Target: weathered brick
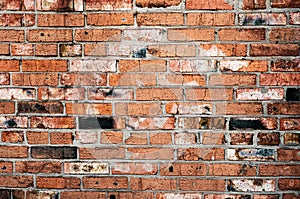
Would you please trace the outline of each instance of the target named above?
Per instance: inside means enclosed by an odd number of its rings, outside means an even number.
[[[125,152],[124,148],[120,147],[106,146],[108,147],[102,147],[84,148],[80,148],[79,152],[80,158],[81,159],[124,159],[125,157]]]
[[[16,72],[20,70],[20,66],[19,66],[20,64],[18,60],[0,60],[0,71],[3,72]]]
[[[208,10],[232,10],[233,8],[233,1],[229,1],[217,0],[214,1],[210,0],[187,0],[186,3],[186,8],[188,9],[197,10],[195,9]]]
[[[23,60],[22,63],[22,70],[25,72],[56,72],[67,71],[67,61],[63,60]]]
[[[64,146],[59,147],[47,146],[34,146],[36,147],[31,147],[31,157],[37,159],[76,159],[77,157],[77,147],[70,147]]]
[[[182,29],[168,29],[168,34],[167,36],[169,41],[213,41],[215,36],[214,34],[214,30],[212,29],[186,29],[180,28]]]
[[[172,142],[172,137],[171,133],[165,132],[159,132],[157,133],[150,133],[149,138],[150,136],[150,144],[164,145],[171,144]]]
[[[263,195],[259,194],[261,195],[255,194],[253,198],[256,199],[279,199],[279,194],[265,194]]]
[[[140,7],[150,7],[148,8],[155,7],[165,7],[176,6],[180,4],[182,2],[179,0],[169,0],[163,1],[157,0],[151,1],[153,0],[137,0],[136,3],[137,6]]]
[[[250,49],[250,55],[253,56],[298,56],[299,54],[299,46],[294,44],[251,44]]]
[[[215,63],[214,61],[204,60],[170,60],[169,63],[170,70],[173,72],[205,72],[214,71],[216,70]]]
[[[172,160],[174,157],[174,149],[170,148],[158,148],[150,147],[148,148],[129,148],[128,147],[126,156],[130,158],[128,159],[135,160]]]
[[[33,44],[11,44],[11,54],[14,56],[30,56],[34,55],[34,48]]]
[[[120,99],[125,100],[132,100],[133,98],[133,89],[110,89],[94,88],[90,88],[92,89],[88,89],[88,99],[91,100],[116,100]]]
[[[121,41],[121,30],[115,29],[77,29],[75,32],[75,40],[78,41],[85,41],[89,42],[102,41]]]
[[[205,164],[197,163],[162,163],[164,164],[160,164],[160,175],[165,176],[205,176],[206,174],[207,169]]]
[[[27,40],[30,42],[63,42],[72,41],[73,37],[72,34],[72,30],[66,29],[41,29],[37,30],[27,30]]]
[[[128,125],[130,127],[135,130],[149,129],[154,130],[164,129],[163,130],[173,129],[175,128],[176,118],[172,117],[164,117],[158,118],[160,117],[152,118],[148,118],[144,117],[142,118],[129,118]]]
[[[87,56],[103,56],[107,55],[106,50],[106,46],[105,44],[95,43],[97,44],[91,43],[93,44],[84,44],[84,55]]]
[[[67,145],[73,144],[73,136],[72,132],[52,132],[50,135],[50,143],[53,144],[59,144],[63,145],[64,144],[69,144]]]
[[[278,182],[278,186],[280,190],[290,190],[299,191],[300,189],[300,179],[289,179],[285,178],[283,179],[279,179]]]
[[[160,115],[162,115],[162,108],[160,104],[158,103],[116,103],[115,106],[115,115],[140,116]]]
[[[191,117],[189,118],[179,118],[179,128],[190,129],[225,129],[226,123],[226,122],[225,118],[209,117]]]
[[[78,14],[39,14],[38,17],[38,26],[43,27],[62,27],[67,26],[65,27],[72,26],[76,27],[80,26],[84,26],[84,15]]]
[[[80,188],[80,180],[79,178],[71,177],[46,177],[38,176],[36,179],[36,187],[38,188],[62,189],[76,189]]]
[[[52,128],[56,129],[65,128],[65,129],[72,128],[70,129],[75,128],[76,124],[75,123],[75,118],[71,117],[31,117],[30,122],[31,128]]]
[[[28,156],[28,147],[24,146],[0,146],[0,157],[3,158],[27,158]]]
[[[35,15],[31,14],[4,14],[0,15],[0,26],[17,27],[25,26],[26,27],[34,26],[35,24]]]
[[[248,130],[273,130],[277,128],[277,119],[275,118],[231,118],[229,121],[229,130],[243,130],[241,129]]]
[[[233,90],[231,89],[207,88],[187,88],[185,91],[186,96],[186,100],[203,100],[207,101],[222,100],[231,100],[233,96]]]
[[[220,41],[260,41],[265,39],[265,29],[257,29],[259,28],[253,29],[234,29],[230,28],[232,29],[223,29],[219,30],[218,35],[220,37],[218,37]]]
[[[17,176],[12,175],[8,176],[0,176],[0,185],[1,187],[18,188],[26,188],[33,187],[33,177],[31,176]]]
[[[0,55],[9,55],[10,53],[10,45],[8,44],[0,44]],[[4,61],[2,60],[0,60],[0,61]]]
[[[82,47],[81,45],[69,44],[62,44],[60,45],[59,46],[59,53],[61,57],[74,57],[78,56],[77,57],[82,55]]]
[[[61,173],[62,171],[62,163],[56,162],[52,162],[28,161],[17,161],[15,166],[16,170],[16,172],[21,173],[36,173],[34,174],[41,173]]]
[[[36,44],[35,47],[35,55],[38,56],[56,56],[58,55],[57,50],[58,52],[57,48],[58,50],[57,44]]]
[[[13,114],[15,111],[15,103],[13,102],[0,102],[0,114]]]
[[[128,134],[126,135],[125,133],[125,144],[130,145],[146,145],[148,142],[148,137],[146,133],[142,133],[138,132],[139,133],[130,133],[128,136]]]
[[[225,189],[225,180],[219,180],[213,179],[215,180],[207,179],[180,179],[179,182],[179,188],[180,190],[193,191],[224,191]]]
[[[242,194],[244,195],[238,194],[205,194],[204,197],[204,199],[224,199],[228,198],[235,199],[239,199],[243,198],[245,199],[249,199],[252,197],[249,195]]]
[[[83,85],[92,86],[106,86],[107,82],[107,79],[106,74],[93,72],[95,73],[88,72],[90,73],[75,72],[77,73],[62,73],[61,76],[61,81],[60,79],[61,84],[66,85],[70,85],[68,86],[75,85],[80,85],[85,86]]]
[[[140,26],[160,26],[158,25],[165,26],[174,26],[183,25],[184,23],[184,18],[183,14],[179,13],[141,13],[137,15],[137,24]]]
[[[92,114],[103,115],[108,115],[112,114],[112,105],[110,104],[106,104],[98,103],[100,104],[90,103],[67,103],[66,106],[66,113],[69,114],[79,114],[88,115]]]
[[[206,77],[202,75],[192,74],[158,74],[157,81],[158,81],[157,84],[160,85],[171,86],[176,85],[181,86],[204,86],[206,82],[205,81]]]
[[[239,25],[243,25],[243,26],[247,25],[251,26],[268,25],[270,26],[275,25],[286,25],[287,23],[287,19],[285,14],[283,13],[259,13],[251,14],[253,13],[249,13],[245,14],[239,14]]]
[[[112,26],[129,25],[133,25],[134,19],[134,18],[132,13],[103,13],[99,14],[88,14],[87,17],[87,23],[88,25],[97,26]]]
[[[119,144],[123,143],[123,133],[121,132],[111,132],[113,131],[109,132],[110,131],[106,132],[101,132],[100,141],[100,143],[105,144]]]
[[[12,84],[18,86],[57,86],[58,84],[58,75],[56,74],[51,73],[37,74],[19,73],[15,73],[13,74],[12,75]]]
[[[202,197],[202,193],[157,193],[157,198],[160,199],[176,198],[186,198],[201,199]]]
[[[10,75],[7,73],[0,73],[0,85],[9,85],[10,83]]]
[[[197,139],[196,134],[190,133],[175,133],[174,138],[174,144],[180,145],[183,144],[188,145],[192,144],[196,144],[197,143]]]
[[[237,89],[236,94],[237,96],[237,100],[282,100],[284,97],[284,90],[280,88],[271,88],[267,89],[263,88],[255,88],[251,89]]]
[[[234,14],[232,13],[188,13],[187,16],[187,25],[192,26],[229,26],[234,25]]]
[[[256,174],[256,169],[258,169],[254,166],[245,165],[237,164],[224,164],[220,163],[222,164],[210,164],[209,167],[209,175],[214,176],[255,176]]]
[[[246,192],[250,191],[255,192],[259,191],[270,192],[275,191],[275,182],[274,180],[256,179],[238,179],[234,180],[229,180],[228,184],[230,184],[227,187],[228,191],[235,191],[235,192],[239,191]]]
[[[7,162],[1,161],[0,164],[0,173],[12,173],[13,171],[13,162]]]
[[[218,86],[216,85],[225,86],[248,86],[255,85],[256,81],[256,75],[248,74],[211,74],[209,77],[209,85],[213,85]]]
[[[115,72],[116,70],[116,61],[110,60],[72,60],[70,64],[70,71],[74,71],[95,72]]]
[[[164,32],[162,29],[125,29],[123,32],[124,36],[124,40],[135,42],[159,42],[163,40]],[[146,59],[145,61],[147,61]]]
[[[129,74],[123,73],[125,74],[120,73],[118,74],[110,74],[109,77],[109,82],[110,86],[152,86],[156,85],[156,78],[155,74],[146,74],[148,73],[140,74]]]
[[[131,46],[128,44],[108,44],[107,51],[108,51],[108,55],[111,56],[126,56],[128,57],[130,55],[131,51]]]
[[[278,160],[283,161],[300,161],[300,150],[298,149],[278,149],[277,152]]]
[[[138,88],[136,91],[136,100],[155,100],[155,101],[159,100],[163,101],[168,100],[181,100],[182,98],[182,89],[174,88]]]
[[[24,142],[24,135],[23,131],[2,131],[1,135],[2,141],[3,142],[17,143],[21,143]]]
[[[292,12],[294,13],[290,13],[290,18],[289,23],[295,25],[299,25],[300,23],[300,12]]]
[[[86,9],[89,10],[128,10],[132,8],[132,0],[104,0],[100,1],[94,0],[87,0],[86,3]]]
[[[63,2],[56,0],[37,0],[36,4],[37,10],[42,11],[72,11],[73,9],[73,0],[65,1],[61,1]]]
[[[66,88],[48,87],[40,87],[38,91],[38,98],[42,100],[80,100],[84,99],[84,89],[82,88]]]
[[[204,132],[202,135],[202,144],[207,145],[222,145],[226,143],[224,142],[226,142],[224,133],[208,132]]]
[[[296,59],[289,60],[285,60],[281,59],[271,61],[271,70],[274,71],[283,72],[287,72],[292,71],[290,72],[296,71],[300,71],[300,59],[296,58]]]
[[[26,132],[27,140],[28,144],[47,144],[48,142],[48,132],[36,132],[32,131],[30,132]]]
[[[83,180],[83,187],[88,189],[90,188],[95,189],[93,188],[102,189],[124,189],[128,188],[128,178],[126,177],[84,177]]]
[[[247,48],[248,47],[244,44],[200,44],[199,52],[199,56],[206,57],[210,57],[223,56],[221,57],[228,56],[246,56]]]
[[[71,174],[108,174],[109,172],[108,164],[106,163],[91,162],[87,163],[77,162],[67,162],[65,163],[64,164],[64,173]]]
[[[228,160],[250,160],[259,161],[274,160],[275,157],[274,156],[275,152],[274,149],[265,149],[262,148],[258,149],[227,149],[227,154]]]
[[[176,181],[175,179],[157,178],[130,178],[130,183],[132,191],[133,190],[137,190],[141,191],[148,190],[176,190]]]
[[[265,9],[266,7],[266,2],[263,0],[257,0],[259,1],[253,0],[242,0],[244,1],[239,1],[239,7],[246,10],[262,9]]]
[[[34,10],[34,2],[32,1],[28,1],[24,0],[26,1],[21,0],[23,1],[19,1],[13,0],[14,1],[8,0],[2,0],[0,8],[0,10],[11,10],[22,11],[20,10],[25,11],[29,11]]]
[[[196,47],[195,45],[181,44],[171,44],[165,45],[167,44],[162,44],[160,45],[149,45],[147,49],[148,49],[149,54],[150,54],[156,57],[192,57],[196,56]]]
[[[258,133],[257,138],[258,138],[258,142],[256,142],[260,145],[277,145],[277,147],[280,143],[280,133],[274,132],[276,133]]]
[[[273,115],[299,115],[300,113],[300,103],[269,103],[268,106],[268,114]]]
[[[289,145],[300,145],[300,134],[294,133],[285,133],[284,136],[284,144]]]
[[[112,166],[112,172],[113,174],[117,174],[136,175],[153,175],[157,174],[157,172],[158,168],[156,164],[144,163],[114,163]]]
[[[22,30],[2,30],[4,29],[0,30],[0,42],[24,42],[24,31]]]
[[[300,169],[298,165],[287,165],[269,164],[263,164],[265,165],[260,165],[259,170],[259,175],[264,176],[299,176],[300,174]]]
[[[58,102],[18,102],[18,113],[41,113],[56,114],[63,113],[63,107],[62,103]]]
[[[300,197],[297,193],[283,193],[282,198],[285,199],[299,199]]]
[[[260,83],[261,85],[265,85],[284,86],[296,86],[300,84],[300,75],[298,74],[290,74],[278,73],[274,73],[272,74],[261,74],[260,77]]]
[[[60,197],[63,199],[71,199],[75,197],[80,198],[97,198],[102,199],[106,198],[106,192],[92,191],[64,191],[60,193]]]
[[[82,144],[89,144],[96,143],[98,139],[97,133],[95,132],[76,132],[76,141],[80,142]]]
[[[52,191],[48,190],[47,191],[35,190],[30,190],[26,191],[26,198],[30,198],[28,199],[35,198],[44,198],[55,199],[56,196],[57,198],[58,193],[56,191]]]
[[[93,116],[89,117],[79,117],[79,129],[119,129],[124,128],[124,120],[123,122],[122,118],[104,117],[96,117]]]
[[[179,147],[177,156],[178,160],[192,161],[203,160],[224,160],[224,149],[220,148],[180,148]]]
[[[229,103],[220,103],[216,104],[216,108],[215,113],[221,115],[261,115],[263,112],[263,108],[261,103],[239,103],[231,102]]]
[[[285,42],[296,41],[300,40],[300,28],[275,28],[270,31],[270,41],[283,41]]]
[[[230,136],[230,144],[233,145],[253,145],[253,134],[251,133],[231,133]]]
[[[274,8],[298,8],[300,7],[300,3],[299,1],[287,0],[273,0],[271,5],[273,9]]]
[[[0,116],[0,128],[27,128],[28,126],[28,118],[26,117],[10,116]]]
[[[227,61],[220,61],[219,60],[218,65],[221,71],[243,72],[264,72],[268,71],[268,63],[267,61],[253,60],[241,60],[243,61],[237,60],[231,61],[225,60]]]
[[[300,118],[281,118],[280,121],[280,130],[300,130]]]

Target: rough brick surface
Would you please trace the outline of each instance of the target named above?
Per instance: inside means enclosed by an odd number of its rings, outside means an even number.
[[[299,199],[300,133],[300,45],[300,4],[298,0],[84,0],[0,0],[0,199],[87,199],[273,199]]]

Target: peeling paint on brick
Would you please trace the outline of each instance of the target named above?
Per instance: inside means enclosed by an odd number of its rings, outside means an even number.
[[[109,172],[108,163],[101,163],[91,162],[86,163],[82,162],[67,162],[65,163],[64,164],[64,173],[71,174],[108,174]]]
[[[233,191],[233,188],[236,192],[237,191],[250,192],[248,191],[255,192],[259,191],[270,192],[275,191],[275,181],[273,180],[266,180],[258,179],[255,179],[251,180],[229,180],[229,185],[227,186],[233,187],[228,191]]]
[[[262,160],[260,161],[274,160],[275,156],[274,157],[275,153],[274,149],[227,149],[227,155],[229,160]]]

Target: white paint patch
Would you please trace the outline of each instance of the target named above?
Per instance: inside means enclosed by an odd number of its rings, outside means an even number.
[[[220,70],[223,71],[225,70],[238,71],[242,68],[244,67],[248,67],[249,65],[249,61],[221,61],[219,62],[220,64]]]
[[[250,90],[246,89],[244,90],[238,90],[237,93],[237,100],[279,100],[283,99],[284,95],[283,97],[284,94],[282,89],[269,89],[265,92],[262,92],[265,90],[257,89],[252,89]]]
[[[128,164],[116,164],[112,165],[112,166],[116,172],[117,171],[118,171],[122,173],[125,172],[126,173],[130,171],[130,165]]]
[[[144,29],[140,29],[138,30],[134,29],[132,30],[124,30],[124,39],[128,41],[137,42],[161,42],[163,39],[163,30],[157,29],[146,30]]]
[[[226,54],[215,45],[213,45],[210,49],[206,49],[199,47],[199,56],[207,57],[214,56],[226,56]]]
[[[65,173],[80,174],[107,174],[109,173],[108,164],[109,163],[64,163],[64,171]]]
[[[131,51],[131,46],[127,44],[109,44],[108,47],[108,55],[119,56],[126,56],[130,55]]]
[[[255,182],[255,180],[232,180],[232,182],[235,188],[239,191],[249,192],[250,191],[254,192],[261,191],[267,191],[265,192],[275,191],[275,181],[273,180],[262,180],[262,183],[261,185],[257,185]],[[260,180],[261,182],[261,179],[259,179]]]

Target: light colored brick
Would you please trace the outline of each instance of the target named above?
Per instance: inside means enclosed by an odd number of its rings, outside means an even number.
[[[65,162],[64,165],[64,173],[71,174],[108,174],[109,172],[109,170],[108,163],[104,163],[90,162],[86,163],[80,162]]]
[[[75,71],[92,72],[115,72],[116,70],[116,61],[110,60],[72,60],[70,63],[70,71]]]

